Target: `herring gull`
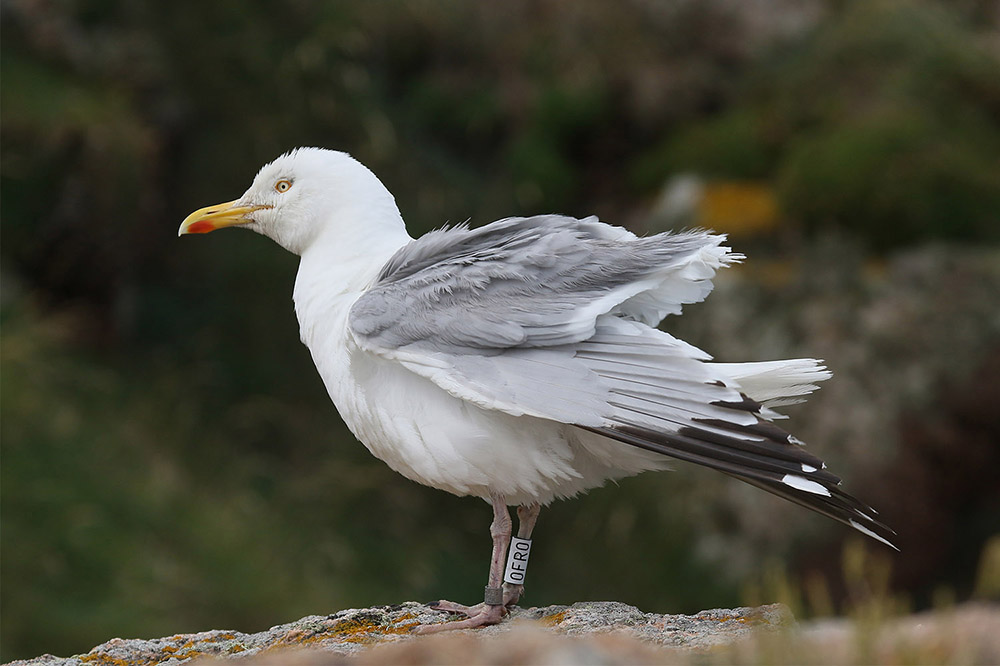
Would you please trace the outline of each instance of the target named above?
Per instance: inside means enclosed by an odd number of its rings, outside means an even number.
[[[709,295],[715,271],[743,258],[724,245],[725,236],[699,230],[642,237],[595,219],[550,215],[504,219],[473,229],[461,224],[411,239],[391,193],[370,170],[344,152],[300,147],[264,166],[239,200],[197,210],[181,223],[179,236],[238,225],[263,234],[301,258],[292,296],[302,338],[332,399],[349,429],[374,455],[409,480],[456,494],[480,497],[493,505],[492,555],[484,602],[470,607],[440,600],[435,607],[467,616],[464,620],[425,627],[424,631],[475,627],[496,623],[521,596],[533,527],[541,505],[644,471],[666,469],[673,458],[713,468],[834,519],[888,545],[894,532],[878,519],[874,510],[840,489],[840,480],[801,442],[774,424],[778,407],[799,402],[832,374],[816,359],[716,364],[707,353],[656,328],[662,319]],[[516,506],[520,526],[514,536],[508,506]]]

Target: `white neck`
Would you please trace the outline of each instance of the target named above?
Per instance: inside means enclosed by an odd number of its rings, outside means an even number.
[[[380,270],[394,253],[412,240],[406,230],[399,212],[393,204],[392,210],[358,209],[354,224],[328,225],[302,254],[294,289],[293,296],[303,342],[312,349],[320,338],[342,338],[349,309],[361,294],[373,284]]]

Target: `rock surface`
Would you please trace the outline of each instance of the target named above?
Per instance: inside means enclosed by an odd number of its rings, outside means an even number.
[[[821,664],[857,665],[879,663],[948,664],[1000,664],[1000,605],[970,604],[951,609],[893,618],[830,619],[798,624],[786,607],[779,604],[759,607],[704,611],[692,616],[650,614],[617,602],[591,602],[515,610],[509,619],[498,626],[426,636],[412,635],[414,626],[451,621],[452,617],[412,601],[402,605],[346,610],[327,616],[311,616],[255,634],[216,630],[149,640],[115,638],[84,654],[66,658],[45,655],[31,660],[11,662],[11,666],[174,666],[187,663],[220,666],[234,662],[246,666],[358,666],[456,664],[464,665],[563,664],[606,666],[667,663],[702,666],[748,664],[796,665]]]
[[[330,616],[310,616],[254,634],[216,630],[149,640],[114,638],[87,653],[66,658],[46,655],[29,660],[11,662],[11,666],[75,666],[176,665],[207,658],[242,661],[251,658],[261,663],[343,663],[375,646],[396,643],[410,644],[421,653],[442,648],[453,650],[464,641],[480,642],[484,639],[505,639],[507,651],[530,649],[554,634],[574,637],[599,635],[600,641],[585,645],[572,641],[550,642],[546,662],[615,664],[648,661],[667,647],[691,649],[718,646],[749,635],[756,630],[772,631],[795,622],[783,605],[705,611],[692,616],[649,614],[618,602],[582,602],[571,605],[524,609],[515,608],[508,620],[497,626],[421,638],[411,633],[415,626],[451,621],[454,617],[421,604],[409,602],[400,605],[341,611]],[[506,640],[512,633],[517,635],[517,641]],[[519,659],[504,659],[505,663],[517,663]]]

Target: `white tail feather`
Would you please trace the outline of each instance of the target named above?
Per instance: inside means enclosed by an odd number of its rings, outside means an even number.
[[[791,359],[787,360],[743,363],[711,363],[710,365],[738,385],[748,397],[770,408],[804,402],[804,397],[818,388],[817,383],[830,378],[832,374],[819,359]]]

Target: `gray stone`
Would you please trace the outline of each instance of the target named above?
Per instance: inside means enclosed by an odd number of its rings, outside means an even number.
[[[361,666],[455,664],[533,664],[615,666],[668,663],[700,666],[744,664],[828,664],[917,663],[1000,664],[1000,605],[968,604],[949,609],[899,617],[828,619],[798,624],[784,606],[708,610],[691,616],[645,613],[629,605],[613,602],[582,602],[567,606],[517,609],[499,626],[414,637],[414,626],[451,621],[452,617],[412,602],[394,606],[344,610],[332,615],[307,617],[254,634],[216,630],[149,640],[113,639],[82,655],[64,658],[47,655],[10,665],[137,666],[171,666],[187,663],[218,666],[231,663],[247,666]]]
[[[11,666],[163,665],[172,666],[202,659],[243,661],[255,657],[258,664],[280,658],[281,662],[312,663],[299,651],[305,648],[322,651],[328,664],[335,654],[345,658],[363,653],[376,646],[404,642],[430,641],[434,645],[441,644],[441,637],[412,635],[415,626],[453,621],[455,616],[433,610],[423,604],[411,602],[393,606],[344,610],[328,616],[310,616],[254,634],[217,630],[147,640],[114,638],[85,654],[64,658],[46,655],[29,660],[11,662]],[[476,639],[499,639],[512,632],[519,633],[518,644],[528,645],[538,641],[538,635],[585,636],[608,633],[638,640],[652,647],[702,648],[726,643],[749,635],[755,628],[768,631],[794,623],[789,612],[782,605],[705,611],[693,616],[646,613],[626,604],[615,602],[581,602],[572,605],[522,609],[514,608],[509,618],[499,625],[445,635],[464,634]],[[557,663],[620,663],[605,656],[593,661],[602,650],[569,642],[552,643],[557,652],[549,653]],[[643,652],[641,646],[617,651],[636,658]]]

